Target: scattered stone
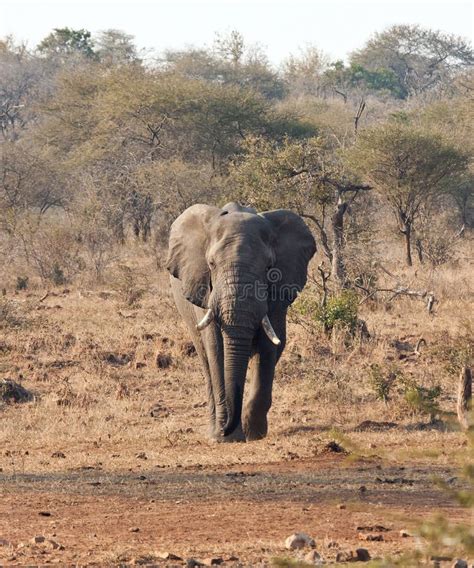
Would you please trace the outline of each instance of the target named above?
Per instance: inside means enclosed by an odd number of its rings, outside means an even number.
[[[402,538],[407,538],[412,536],[407,530],[403,529],[402,528],[399,533]]]
[[[197,560],[193,558],[188,558],[190,559],[186,559],[186,568],[194,568],[202,566],[202,563]]]
[[[140,369],[146,367],[146,363],[141,361],[137,361],[136,363],[135,361],[135,369]]]
[[[59,458],[63,459],[67,457],[66,456],[63,452],[59,451],[56,451],[50,456],[54,458]]]
[[[308,535],[304,533],[294,533],[288,537],[285,541],[285,545],[287,549],[300,549],[306,547],[313,547],[316,545],[314,540]]]
[[[133,565],[139,565],[153,567],[158,566],[155,561],[157,557],[151,554],[145,554],[137,557],[133,558],[130,559],[130,564]]]
[[[339,551],[336,555],[336,562],[352,562],[356,560],[357,560],[357,558],[352,551]]]
[[[145,452],[138,452],[135,457],[138,459],[147,460],[148,458]]]
[[[451,568],[468,568],[468,562],[462,559],[455,559],[453,563]]]
[[[391,530],[382,525],[363,525],[361,526],[357,526],[356,530],[360,531],[369,532],[388,532]]]
[[[320,566],[324,564],[324,561],[316,550],[310,550],[304,557],[304,562],[308,564],[313,565]]]
[[[34,544],[44,543],[46,539],[45,538],[45,537],[41,535],[36,535],[38,536],[34,536],[31,540],[31,543]]]
[[[172,362],[172,358],[169,354],[158,351],[155,358],[156,366],[161,369],[165,369],[171,366]]]
[[[13,380],[7,379],[5,378],[0,381],[0,402],[3,402],[7,404],[14,403],[21,403],[30,401],[34,399],[33,394],[18,383]]]
[[[0,547],[5,546],[10,546],[11,543],[5,539],[1,538],[0,539]]]
[[[345,504],[339,504],[338,503],[337,508],[342,510],[347,508]]]
[[[39,511],[38,515],[45,517],[49,517],[51,516],[51,512],[47,511]]]
[[[335,548],[339,548],[339,543],[335,541],[329,541],[327,545],[327,548],[331,549]]]
[[[133,533],[137,533],[141,530],[140,529],[139,527],[131,527],[129,530],[129,532]]]
[[[201,565],[206,566],[214,566],[222,564],[224,561],[222,557],[212,557],[202,560]]]
[[[360,539],[358,540],[379,542],[384,541],[384,538],[382,534],[369,534],[359,533],[358,538]]]
[[[64,546],[53,540],[47,540],[45,543],[47,547],[53,550],[64,550]]]
[[[364,548],[357,548],[356,551],[357,558],[359,561],[366,562],[370,560],[372,558],[371,557],[368,550]]]
[[[182,560],[182,558],[172,553],[168,552],[162,552],[157,554],[157,558],[158,558],[162,560],[174,560],[178,561]]]

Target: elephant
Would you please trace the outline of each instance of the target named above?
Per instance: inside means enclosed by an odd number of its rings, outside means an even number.
[[[173,223],[170,231],[168,256],[166,266],[170,273],[172,293],[178,310],[188,327],[194,344],[201,361],[206,379],[211,439],[218,442],[259,440],[266,436],[268,428],[267,416],[272,403],[272,387],[276,365],[285,347],[287,310],[306,283],[308,264],[316,250],[315,240],[302,218],[290,210],[281,209],[258,213],[255,209],[232,202],[222,208],[197,203],[186,209]],[[249,382],[244,407],[244,387],[248,370]]]

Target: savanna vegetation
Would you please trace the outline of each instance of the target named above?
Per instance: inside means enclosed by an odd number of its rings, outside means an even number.
[[[103,539],[97,546],[80,541],[86,526],[79,524],[74,543],[46,552],[67,562],[161,562],[156,548],[174,546],[181,556],[231,553],[251,566],[283,554],[282,538],[297,530],[326,531],[316,539],[319,553],[331,561],[361,537],[347,531],[348,524],[389,523],[392,533],[367,544],[372,556],[394,558],[375,565],[424,565],[432,555],[469,558],[474,554],[469,511],[448,501],[455,492],[463,506],[472,507],[472,465],[466,469],[467,481],[454,469],[472,458],[472,443],[454,420],[459,374],[472,366],[474,183],[473,50],[464,39],[412,25],[397,25],[377,33],[343,61],[334,61],[315,46],[306,47],[275,68],[259,45],[249,45],[238,31],[216,36],[215,44],[155,54],[137,49],[132,36],[115,29],[93,35],[85,29],[55,29],[34,48],[7,37],[0,41],[0,365],[0,471],[9,477],[8,496],[0,507],[5,519],[26,474],[44,476],[44,501],[35,497],[27,520],[18,518],[3,531],[9,546],[0,544],[1,561],[32,564],[46,553],[37,543],[17,547],[26,530],[46,532],[36,512],[54,502],[48,480],[90,469],[110,476],[125,472],[150,474],[153,469],[253,468],[261,473],[270,463],[304,469],[337,448],[337,460],[348,453],[357,465],[335,463],[346,472],[340,493],[331,493],[310,518],[290,494],[281,497],[288,505],[279,532],[273,525],[279,500],[269,503],[268,518],[254,517],[245,497],[236,494],[243,518],[252,520],[244,537],[231,533],[207,544],[205,532],[191,538],[192,521],[179,540],[165,530],[157,546],[151,529],[161,493],[134,494],[150,517],[134,517],[120,529],[110,520],[106,496],[78,506],[97,507],[97,521],[86,529]],[[289,208],[302,215],[316,237],[318,248],[307,287],[292,309],[288,348],[279,366],[271,415],[271,436],[255,444],[221,447],[203,442],[206,413],[200,367],[170,298],[165,263],[168,230],[173,219],[192,203],[222,204],[236,200],[260,209]],[[184,505],[170,487],[176,530],[195,504],[198,519],[205,497],[197,505],[186,491]],[[446,487],[412,494],[412,509],[403,496],[421,475],[424,489],[436,473]],[[426,469],[405,488],[399,465]],[[30,393],[22,406],[9,392],[12,382],[21,383]],[[397,538],[400,528],[421,534],[425,546],[417,549],[412,536]],[[441,518],[435,522],[418,522],[438,501]],[[362,499],[360,486],[374,492],[385,510]],[[61,542],[68,539],[69,521],[54,527]],[[402,497],[378,490],[390,478]],[[334,516],[331,531],[321,522],[329,508]],[[382,469],[373,480],[354,471]],[[257,485],[251,498],[258,502],[266,491]],[[129,508],[125,496],[113,506]],[[251,533],[260,522],[262,535]]]

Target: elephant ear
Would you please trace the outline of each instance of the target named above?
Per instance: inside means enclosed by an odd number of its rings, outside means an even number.
[[[206,308],[210,290],[210,274],[206,259],[206,252],[209,238],[208,227],[211,219],[223,212],[216,207],[200,204],[196,204],[184,211],[172,224],[170,234],[168,256],[166,266],[169,272],[176,278],[180,280],[183,294],[187,300],[200,307]]]
[[[308,263],[316,252],[316,245],[315,240],[308,227],[300,216],[291,211],[282,209],[261,213],[271,224],[276,236],[275,249],[276,257],[273,269],[269,272],[270,298],[276,301],[282,301],[288,305],[295,301],[296,297],[306,284]]]

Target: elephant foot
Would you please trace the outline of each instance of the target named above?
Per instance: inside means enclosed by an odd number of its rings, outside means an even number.
[[[239,425],[233,433],[227,436],[217,435],[215,433],[211,435],[211,441],[217,443],[224,443],[243,442],[247,441],[241,423]]]
[[[266,417],[261,416],[257,419],[249,419],[244,422],[244,430],[247,441],[253,441],[260,440],[266,437],[268,429],[268,423]]]

